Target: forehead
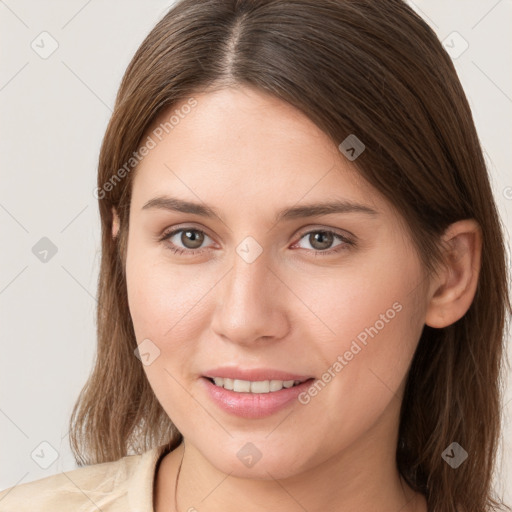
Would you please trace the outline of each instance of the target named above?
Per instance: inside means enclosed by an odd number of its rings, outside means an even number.
[[[250,200],[260,208],[271,207],[272,202],[292,204],[310,200],[347,199],[362,201],[380,208],[385,207],[385,200],[360,175],[355,166],[340,153],[336,144],[305,115],[290,105],[274,97],[250,88],[230,88],[193,96],[194,103],[187,101],[177,104],[161,113],[144,136],[143,141],[152,139],[154,146],[138,165],[134,177],[132,201],[140,205],[151,197],[167,192],[186,198],[220,204],[224,201],[233,201],[241,207]],[[187,109],[183,105],[195,105]]]

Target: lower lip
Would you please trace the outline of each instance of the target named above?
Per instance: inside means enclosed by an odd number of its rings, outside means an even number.
[[[278,391],[266,393],[258,393],[236,392],[217,386],[204,377],[201,380],[205,383],[206,389],[211,399],[222,409],[227,412],[240,417],[255,419],[269,416],[283,409],[296,400],[299,394],[309,388],[314,379],[310,379],[296,386],[289,388],[284,388]]]

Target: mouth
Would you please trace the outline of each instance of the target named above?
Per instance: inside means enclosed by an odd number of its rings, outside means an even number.
[[[246,419],[259,419],[270,416],[286,408],[291,407],[298,402],[298,396],[310,387],[315,378],[313,377],[266,369],[245,370],[225,367],[212,370],[200,378],[203,384],[206,395],[223,411],[235,416]]]
[[[238,393],[250,393],[254,394],[273,393],[281,391],[283,389],[288,389],[299,385],[313,378],[298,379],[296,380],[278,380],[274,379],[270,380],[264,380],[252,381],[239,379],[219,377],[204,377],[217,387]]]

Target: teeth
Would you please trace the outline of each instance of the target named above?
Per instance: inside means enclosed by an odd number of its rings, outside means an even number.
[[[279,391],[284,388],[289,388],[302,382],[298,380],[290,380],[286,381],[276,380],[254,381],[248,381],[244,380],[215,377],[213,379],[216,386],[237,392],[264,393]]]
[[[250,392],[251,390],[251,382],[242,380],[235,379],[234,382],[233,387],[233,391],[240,392]]]
[[[253,393],[269,393],[270,391],[270,382],[268,381],[255,381],[250,383],[250,392]]]

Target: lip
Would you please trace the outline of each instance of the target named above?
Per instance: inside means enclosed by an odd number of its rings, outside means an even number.
[[[209,370],[204,373],[203,377],[213,378],[218,377],[252,381],[279,380],[285,381],[290,380],[297,380],[304,381],[314,377],[310,375],[303,375],[290,373],[275,369],[267,369],[261,368],[249,369],[245,369],[233,367],[220,367]]]
[[[237,392],[225,389],[216,385],[210,381],[208,377],[203,377],[199,379],[205,388],[206,393],[209,397],[219,408],[228,413],[242,418],[251,419],[263,418],[272,415],[298,401],[297,397],[303,392],[307,390],[313,382],[314,378],[310,378],[298,385],[290,388],[284,388],[279,391],[264,393],[259,393]],[[277,380],[293,380],[291,379],[274,379]]]

